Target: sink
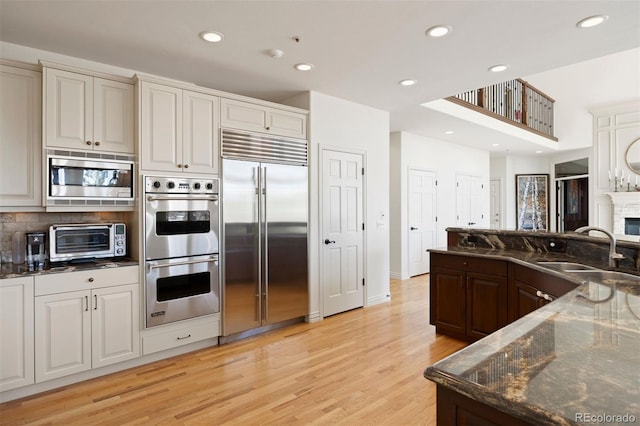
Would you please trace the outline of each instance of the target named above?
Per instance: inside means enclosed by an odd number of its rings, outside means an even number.
[[[597,270],[568,270],[570,271],[565,271],[576,277],[586,281],[604,283],[609,280],[629,282],[635,284],[640,284],[640,276],[620,272]]]
[[[563,272],[584,271],[599,271],[597,268],[582,264],[578,263],[571,262],[553,261],[541,261],[537,262],[540,266],[557,271]]]

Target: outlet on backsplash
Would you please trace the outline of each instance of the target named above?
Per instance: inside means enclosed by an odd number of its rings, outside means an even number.
[[[566,244],[564,241],[558,240],[549,240],[548,242],[548,246],[549,252],[562,253],[566,252]]]

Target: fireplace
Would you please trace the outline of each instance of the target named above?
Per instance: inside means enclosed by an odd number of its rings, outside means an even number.
[[[626,235],[640,235],[640,218],[625,218],[624,220],[625,226],[624,230]]]
[[[640,220],[640,192],[635,192],[619,192],[607,193],[611,198],[613,206],[613,233],[617,235],[630,235],[635,236],[639,235],[638,224]],[[627,224],[628,219],[630,224]]]

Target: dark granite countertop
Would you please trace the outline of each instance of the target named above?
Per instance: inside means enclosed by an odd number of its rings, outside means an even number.
[[[509,260],[581,283],[576,289],[496,332],[427,368],[424,373],[425,378],[482,403],[510,414],[532,424],[571,425],[588,423],[585,416],[612,416],[607,423],[622,423],[622,419],[614,416],[635,416],[635,421],[640,423],[640,277],[629,275],[620,279],[583,280],[569,274],[549,270],[535,262],[563,260],[585,263],[583,259],[572,258],[562,254],[493,249],[451,247],[429,251]]]
[[[137,266],[139,261],[127,258],[121,258],[115,259],[111,258],[109,259],[97,259],[89,262],[77,263],[67,263],[51,264],[47,262],[43,269],[30,271],[26,263],[21,264],[3,263],[0,268],[0,279],[4,279],[55,273],[60,273],[77,271],[82,270],[100,269],[113,268],[127,266]]]

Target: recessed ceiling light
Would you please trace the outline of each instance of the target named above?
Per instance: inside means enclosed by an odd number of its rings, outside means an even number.
[[[454,131],[453,130],[450,130],[443,132],[448,135],[453,134],[454,134]]]
[[[441,25],[437,25],[430,28],[426,31],[426,34],[431,37],[435,38],[444,36],[448,34],[453,30],[450,26]]]
[[[314,65],[313,64],[303,63],[299,63],[295,65],[294,64],[294,68],[297,70],[302,71],[309,71],[314,69]]]
[[[491,66],[488,70],[492,72],[500,72],[504,71],[509,68],[509,65],[503,64],[499,64],[497,65]]]
[[[417,80],[413,79],[406,79],[399,81],[399,83],[402,86],[412,86],[416,84],[417,82]]]
[[[501,145],[498,143],[494,143],[493,142],[492,146],[496,147]]]
[[[204,40],[205,41],[215,43],[222,41],[223,37],[221,33],[209,31],[204,31],[199,34],[200,38]]]
[[[540,154],[544,152],[542,150],[538,150],[534,152],[537,154]]]
[[[595,15],[583,19],[579,21],[576,25],[577,27],[582,28],[590,28],[601,24],[608,20],[608,16],[606,15]]]

